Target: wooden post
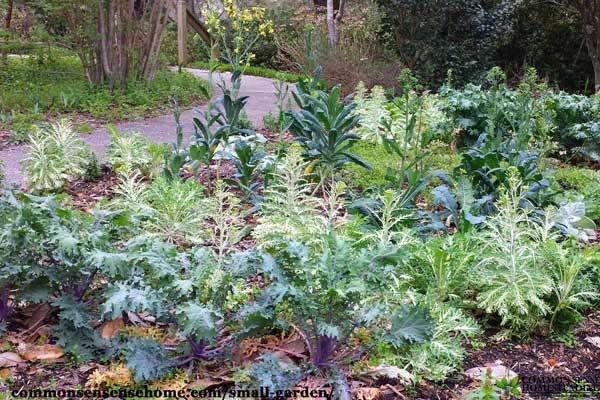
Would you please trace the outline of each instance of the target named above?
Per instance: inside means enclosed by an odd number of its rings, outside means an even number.
[[[187,16],[186,18],[187,11],[187,7],[186,0],[177,0],[177,15],[178,37],[178,62],[181,67],[187,63]]]

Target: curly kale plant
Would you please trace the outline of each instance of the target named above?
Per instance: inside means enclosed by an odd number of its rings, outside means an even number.
[[[360,341],[359,349],[346,347],[348,343],[360,330],[367,329],[373,341],[386,341],[400,353],[412,344],[426,341],[430,336],[434,326],[425,310],[413,306],[382,304],[376,293],[385,290],[399,250],[380,249],[376,250],[356,250],[332,233],[325,238],[326,248],[323,252],[317,252],[296,242],[282,241],[273,249],[271,254],[249,254],[246,259],[240,262],[265,274],[270,284],[262,290],[256,302],[240,310],[245,331],[255,332],[259,329],[269,329],[277,320],[277,325],[294,329],[302,337],[309,352],[312,366],[326,372],[333,377],[340,377],[339,367],[342,359],[356,359],[366,352],[374,344],[369,340]],[[340,383],[338,391],[346,386]]]

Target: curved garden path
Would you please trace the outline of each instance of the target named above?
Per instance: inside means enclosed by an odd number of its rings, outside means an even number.
[[[243,76],[240,95],[249,97],[246,108],[247,115],[257,128],[263,125],[263,116],[270,112],[277,113],[275,90],[272,79],[252,76]],[[140,120],[115,124],[119,131],[139,131],[157,143],[164,142],[172,142],[175,138],[176,125],[172,114]],[[25,145],[19,145],[0,150],[0,159],[4,161],[5,182],[9,184],[22,184],[24,179],[20,171],[19,161],[24,157]],[[104,159],[104,153],[110,139],[107,128],[100,128],[80,136],[89,144],[102,163]],[[189,138],[193,130],[193,117],[197,116],[196,109],[182,111],[181,120],[184,127],[184,141]],[[208,71],[196,69],[186,68],[188,72],[203,79],[208,79]],[[230,73],[213,73],[213,83],[219,83],[222,77],[229,84]],[[215,95],[221,94],[219,88],[215,85]],[[207,107],[201,105],[200,109]]]

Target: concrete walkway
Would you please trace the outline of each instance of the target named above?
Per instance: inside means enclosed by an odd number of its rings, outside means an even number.
[[[263,116],[270,112],[277,113],[275,90],[272,79],[252,76],[243,76],[240,96],[249,96],[246,108],[247,115],[257,129],[263,126]],[[169,114],[140,121],[126,122],[116,124],[118,131],[139,131],[155,142],[172,142],[175,138],[176,125],[172,114]],[[0,159],[4,161],[5,182],[11,184],[22,184],[24,179],[20,171],[19,161],[24,157],[25,145],[20,145],[0,150]],[[104,154],[110,138],[106,128],[100,128],[92,132],[81,136],[91,147],[102,163],[104,159]],[[184,127],[184,140],[188,140],[193,131],[193,118],[198,116],[195,108],[181,113],[181,121]],[[213,83],[220,83],[222,77],[226,83],[230,83],[230,73],[213,73]],[[188,68],[187,71],[203,79],[208,80],[208,71]],[[221,93],[215,84],[215,96]]]

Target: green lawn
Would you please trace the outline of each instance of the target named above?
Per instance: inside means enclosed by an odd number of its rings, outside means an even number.
[[[104,86],[93,86],[86,82],[80,61],[76,57],[64,56],[54,59],[41,61],[36,58],[11,58],[1,63],[0,74],[0,131],[11,131],[13,140],[18,141],[35,124],[60,115],[71,117],[78,113],[102,122],[108,122],[127,119],[134,120],[145,116],[170,112],[176,101],[182,108],[205,98],[204,92],[207,87],[205,82],[187,73],[176,73],[163,69],[158,72],[152,85],[148,86],[140,82],[130,82],[126,90],[120,89],[111,90]]]

